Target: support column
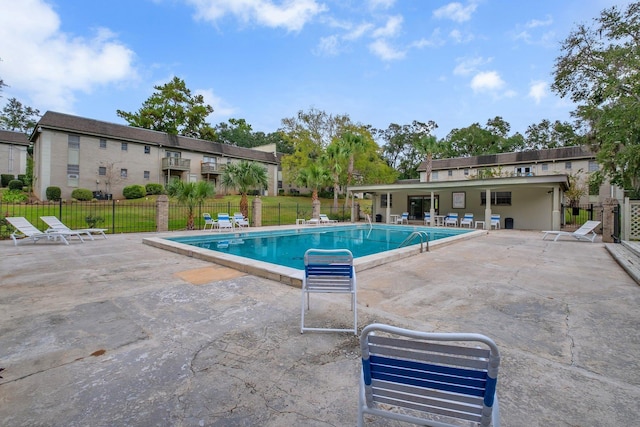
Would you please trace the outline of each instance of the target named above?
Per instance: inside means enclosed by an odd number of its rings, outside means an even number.
[[[429,225],[434,227],[435,221],[435,196],[433,191],[431,191],[430,194],[430,221]]]
[[[168,231],[169,215],[169,199],[167,195],[159,195],[156,201],[156,232],[164,232]]]
[[[386,209],[386,222],[387,224],[390,223],[390,214],[391,216],[390,209],[390,200],[391,196],[389,192],[387,192]]]
[[[485,197],[486,203],[485,207],[484,224],[484,229],[490,229],[491,227],[491,216],[492,212],[491,205],[491,189],[489,188],[485,190]]]
[[[261,221],[262,223],[262,201],[260,197],[255,197],[252,202],[252,208],[253,212],[252,225],[255,227],[260,227],[262,226]]]
[[[560,205],[561,207],[560,198],[560,194],[559,187],[555,186],[553,189],[552,213],[552,230],[559,231],[561,227],[561,218]]]

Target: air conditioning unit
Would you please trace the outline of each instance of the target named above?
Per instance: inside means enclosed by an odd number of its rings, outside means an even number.
[[[67,175],[68,179],[79,179],[79,175],[77,174],[69,174]]]

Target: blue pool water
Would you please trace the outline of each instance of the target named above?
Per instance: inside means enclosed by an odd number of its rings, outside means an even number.
[[[364,225],[325,227],[311,227],[263,232],[239,231],[232,233],[210,234],[197,236],[168,238],[168,240],[247,258],[298,269],[304,269],[304,254],[307,249],[349,249],[356,258],[396,249],[413,231],[423,231],[428,234],[430,242],[435,240],[466,233],[472,230],[376,224],[372,227]],[[419,244],[421,239],[415,238],[411,244]]]

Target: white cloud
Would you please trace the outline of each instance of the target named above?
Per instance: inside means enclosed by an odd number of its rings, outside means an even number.
[[[472,78],[471,83],[471,87],[473,91],[478,93],[483,92],[494,92],[498,91],[504,87],[505,83],[500,76],[496,71],[489,71],[487,72],[481,72],[477,74]]]
[[[473,13],[476,9],[478,5],[474,2],[470,2],[465,6],[458,2],[453,2],[435,10],[433,14],[436,18],[443,19],[449,19],[459,23],[464,22],[470,20]]]
[[[548,96],[548,92],[547,90],[548,84],[543,81],[538,81],[532,83],[530,87],[528,96],[534,99],[536,104],[540,103],[542,99]]]
[[[553,20],[551,16],[547,16],[546,20],[541,20],[533,19],[526,24],[527,29],[528,28],[534,28],[544,26],[549,26],[553,24]]]
[[[395,4],[395,0],[370,0],[368,1],[369,5],[369,9],[374,10],[385,10],[390,8]]]
[[[379,38],[380,37],[392,37],[397,35],[401,29],[403,21],[403,17],[399,15],[389,17],[385,26],[377,29],[373,32],[373,37]]]
[[[337,35],[333,35],[321,38],[316,50],[316,54],[324,55],[329,56],[334,56],[339,54],[340,50],[340,44],[339,39]]]
[[[491,62],[492,58],[475,57],[471,58],[457,58],[458,65],[453,69],[453,74],[462,76],[469,75],[473,73],[478,71],[479,67],[480,67]]]
[[[453,42],[460,43],[466,43],[472,41],[474,38],[473,34],[463,34],[460,30],[456,29],[454,29],[449,33],[449,37],[455,41]]]
[[[254,22],[260,25],[273,28],[284,28],[288,31],[300,31],[304,25],[317,15],[325,11],[327,7],[314,0],[285,0],[278,5],[269,0],[185,0],[196,8],[196,18],[215,23],[226,15],[232,15],[246,23]]]
[[[135,78],[136,74],[132,64],[135,54],[116,39],[114,34],[106,29],[97,29],[93,38],[75,37],[60,30],[60,19],[50,6],[42,0],[26,0],[20,1],[0,0],[0,53],[2,60],[0,64],[0,74],[5,82],[15,90],[27,93],[39,110],[52,109],[64,112],[72,112],[75,99],[74,93],[79,91],[90,93],[96,86],[109,84]]]
[[[359,25],[352,28],[345,34],[343,38],[350,41],[359,39],[369,32],[373,27],[373,25],[369,23],[363,23]]]
[[[391,45],[386,41],[382,39],[378,39],[371,43],[369,46],[370,51],[377,56],[386,61],[402,59],[406,56],[406,52],[394,49]]]
[[[210,105],[214,108],[214,112],[207,118],[213,126],[232,117],[238,110],[234,107],[230,105],[220,97],[215,94],[212,89],[198,89],[193,92],[197,95],[202,95],[206,104]]]

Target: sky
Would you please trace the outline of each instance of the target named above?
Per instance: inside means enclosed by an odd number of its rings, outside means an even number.
[[[0,0],[0,77],[8,86],[1,92],[0,106],[13,97],[43,113],[49,110],[125,125],[115,110],[137,111],[158,85],[163,85],[177,75],[193,93],[200,94],[215,110],[207,119],[214,126],[231,118],[245,119],[255,131],[276,132],[284,118],[295,117],[299,111],[315,109],[336,115],[348,115],[353,122],[384,130],[391,124],[434,121],[438,126],[433,134],[442,139],[452,130],[477,123],[483,126],[498,115],[511,124],[511,133],[525,133],[528,127],[544,119],[570,121],[575,105],[551,92],[555,59],[561,55],[561,42],[580,24],[591,25],[603,9],[630,3],[623,0],[543,0],[535,1],[489,0],[445,1],[435,0]]]

